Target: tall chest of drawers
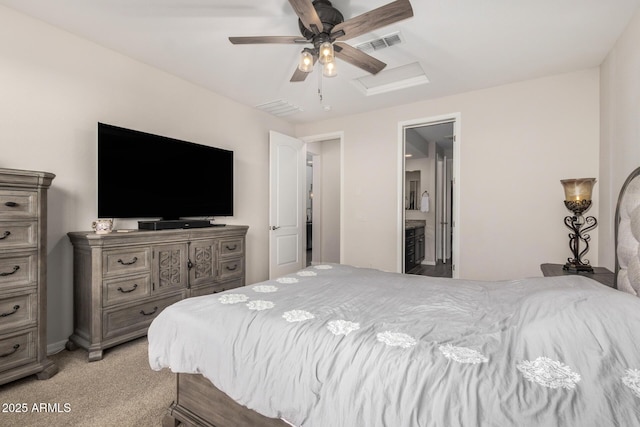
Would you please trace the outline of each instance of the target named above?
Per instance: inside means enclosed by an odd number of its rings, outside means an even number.
[[[46,172],[0,169],[0,385],[35,373],[39,379],[47,379],[56,374],[58,370],[57,366],[46,357],[46,269],[47,191],[55,175]]]
[[[209,294],[245,285],[245,238],[248,226],[228,225],[229,226],[178,230],[114,232],[100,235],[92,232],[72,232],[68,234],[74,248],[74,331],[66,347],[72,350],[76,345],[88,350],[89,361],[101,360],[105,349],[145,335],[151,322],[164,308],[184,298]]]

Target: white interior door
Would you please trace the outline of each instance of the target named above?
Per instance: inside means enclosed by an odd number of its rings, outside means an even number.
[[[303,141],[270,130],[270,202],[269,275],[271,279],[295,272],[304,267],[304,240],[306,233],[305,208],[305,196],[306,150]]]

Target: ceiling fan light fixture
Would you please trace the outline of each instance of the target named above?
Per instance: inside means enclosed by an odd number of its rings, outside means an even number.
[[[306,50],[305,50],[301,52],[298,68],[300,71],[308,73],[312,71],[313,69],[314,63],[314,59],[310,52]]]
[[[335,61],[331,61],[333,62],[327,62],[323,64],[323,76],[326,77],[335,77],[337,74],[337,69]]]
[[[319,47],[319,60],[321,64],[333,62],[335,58],[334,53],[334,49],[332,43],[328,41],[324,41],[326,42],[321,43]]]

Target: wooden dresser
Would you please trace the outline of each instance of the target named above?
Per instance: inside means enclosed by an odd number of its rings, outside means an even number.
[[[115,232],[100,235],[93,232],[72,232],[68,234],[74,248],[74,331],[67,344],[67,349],[72,349],[77,345],[89,351],[89,361],[101,360],[105,349],[144,335],[153,319],[166,307],[184,298],[209,294],[245,285],[245,239],[248,226],[229,226],[176,230]]]
[[[47,379],[56,374],[58,370],[57,366],[46,357],[46,309],[47,305],[46,284],[47,191],[55,175],[50,173],[7,169],[0,169],[0,385],[36,373],[39,379]]]

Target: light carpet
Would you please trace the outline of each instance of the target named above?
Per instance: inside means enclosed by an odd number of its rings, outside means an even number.
[[[55,376],[47,380],[38,380],[34,375],[0,386],[0,426],[55,427],[59,426],[122,427],[143,427],[160,426],[170,404],[175,398],[175,375],[167,370],[157,372],[150,369],[147,355],[148,339],[144,337],[106,350],[102,360],[88,363],[88,354],[85,350],[63,351],[49,357],[58,365],[59,371]],[[16,412],[17,407],[26,408],[26,412]]]

